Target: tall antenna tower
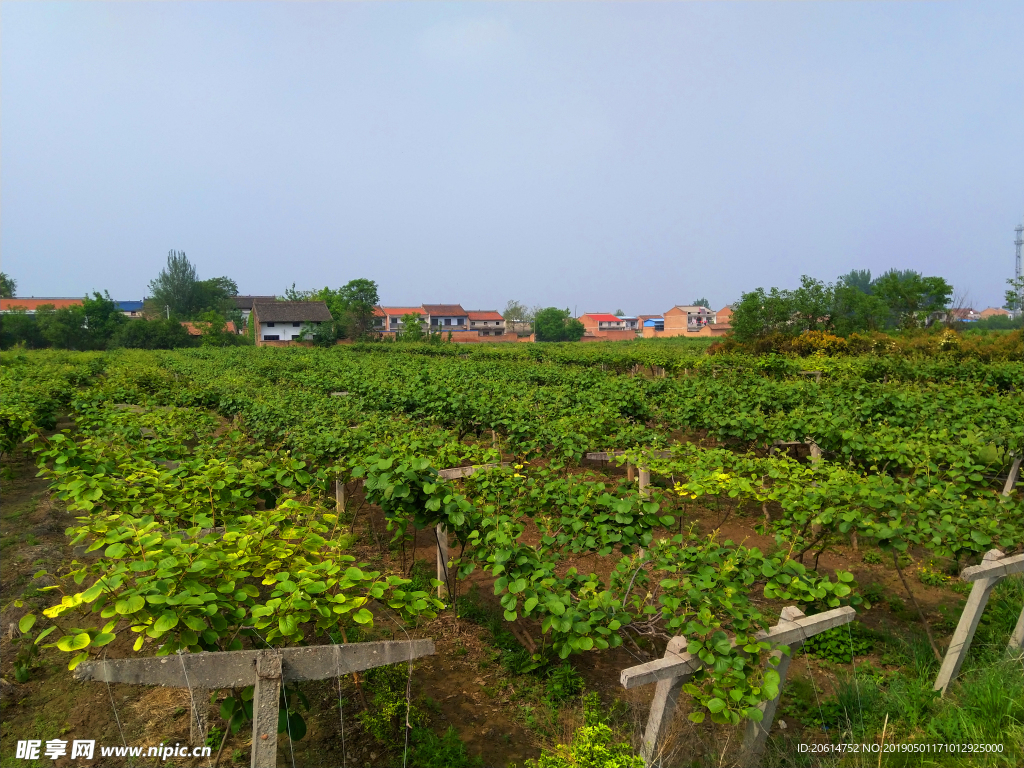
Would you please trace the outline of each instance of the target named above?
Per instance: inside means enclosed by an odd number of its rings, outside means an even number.
[[[1019,282],[1022,276],[1022,247],[1024,247],[1024,219],[1022,223],[1017,225],[1015,229],[1015,242],[1016,251],[1015,258],[1015,279]],[[1018,296],[1017,304],[1016,308],[1018,312],[1024,311],[1024,290],[1022,290]]]
[[[1022,276],[1022,247],[1024,247],[1024,223],[1016,225],[1015,234],[1016,257],[1015,264],[1015,278],[1019,280]]]

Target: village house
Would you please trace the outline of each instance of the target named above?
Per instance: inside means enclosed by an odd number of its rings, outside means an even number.
[[[731,320],[733,313],[733,308],[728,305],[716,312],[713,322],[714,324],[723,325],[729,325],[731,328]]]
[[[469,324],[469,329],[478,331],[480,336],[500,336],[504,335],[506,326],[505,320],[499,312],[491,310],[469,310],[467,313]]]
[[[276,296],[263,296],[241,295],[232,297],[231,298],[236,308],[241,314],[243,324],[247,324],[250,315],[252,311],[252,306],[255,301],[266,302],[272,302],[276,301]]]
[[[319,301],[263,301],[257,300],[252,303],[250,322],[254,327],[254,338],[257,346],[281,346],[303,342],[302,336],[323,323],[332,323],[333,318],[325,302]]]
[[[641,316],[643,322],[642,333],[644,338],[653,338],[713,336],[725,336],[732,327],[726,323],[715,323],[716,315],[704,306],[684,305],[677,305],[664,313],[661,317]]]
[[[20,297],[0,299],[0,312],[24,312],[33,316],[38,308],[45,307],[59,309],[82,304],[83,298],[55,297],[26,298]]]
[[[627,340],[635,338],[638,318],[627,318],[608,313],[586,313],[576,318],[583,324],[585,331],[584,340]]]
[[[1003,308],[989,307],[979,313],[979,317],[984,320],[990,317],[997,316],[1012,317],[1012,313]]]

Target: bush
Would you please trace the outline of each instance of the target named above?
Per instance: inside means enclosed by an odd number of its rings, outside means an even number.
[[[445,734],[439,738],[433,731],[426,728],[414,728],[412,734],[412,747],[409,757],[409,768],[478,768],[484,764],[480,756],[470,756],[467,751],[454,726],[449,726]]]
[[[122,326],[112,336],[109,346],[113,348],[146,349],[172,349],[182,347],[193,346],[194,342],[179,321],[166,319],[144,320],[130,320]]]
[[[831,629],[814,636],[802,645],[802,652],[836,663],[845,664],[852,663],[854,656],[864,656],[872,650],[874,642],[873,634],[859,621],[851,624]]]
[[[644,768],[644,761],[640,756],[634,755],[630,746],[625,743],[612,743],[612,732],[608,725],[600,724],[586,725],[576,731],[571,746],[560,745],[550,752],[545,750],[537,761],[528,760],[526,764],[527,768]]]

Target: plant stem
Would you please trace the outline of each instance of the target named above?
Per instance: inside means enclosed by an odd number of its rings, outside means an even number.
[[[924,627],[928,640],[937,661],[942,662],[943,658],[938,649],[935,642],[929,625],[921,608],[907,582],[898,561],[898,552],[894,548],[893,553],[894,564],[905,589],[919,615],[921,622]]]

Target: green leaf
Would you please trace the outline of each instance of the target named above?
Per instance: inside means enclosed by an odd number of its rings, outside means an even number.
[[[36,621],[37,617],[33,614],[25,614],[19,621],[18,626],[21,633],[28,633]]]
[[[89,646],[91,642],[89,634],[85,632],[72,636],[65,636],[58,640],[56,646],[61,650],[67,652],[71,652],[80,650]]]
[[[714,714],[716,714],[724,710],[727,705],[722,699],[716,697],[709,700],[706,704],[707,709]]]
[[[179,620],[176,614],[169,612],[164,612],[156,621],[153,628],[154,632],[162,634],[177,626]]]
[[[363,608],[356,612],[352,617],[355,622],[361,624],[371,624],[373,620],[373,614],[367,609]]]

